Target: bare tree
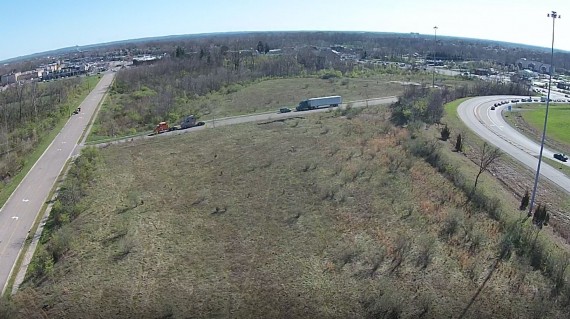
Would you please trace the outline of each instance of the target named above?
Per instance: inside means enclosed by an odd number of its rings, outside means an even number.
[[[482,146],[479,150],[479,160],[478,162],[479,170],[476,176],[475,182],[466,203],[470,202],[476,189],[478,182],[479,178],[483,172],[487,170],[490,165],[501,156],[501,152],[498,148],[490,146],[487,142],[484,142]]]

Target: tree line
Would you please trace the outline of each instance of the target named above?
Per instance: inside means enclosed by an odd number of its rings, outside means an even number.
[[[73,96],[86,88],[83,78],[71,78],[47,83],[40,83],[36,82],[16,84],[8,87],[0,93],[0,181],[7,182],[19,171],[24,164],[24,158],[27,154],[31,153],[41,140],[43,136],[47,135],[59,122],[62,118],[70,115],[68,103]]]
[[[111,136],[124,133],[131,129],[138,131],[149,129],[154,124],[163,120],[176,121],[178,115],[190,113],[200,115],[209,111],[205,109],[192,109],[190,101],[206,94],[230,88],[235,83],[246,83],[265,78],[293,77],[311,74],[330,69],[345,73],[353,72],[354,63],[343,61],[335,54],[309,47],[301,48],[293,53],[274,55],[265,54],[266,43],[258,43],[261,51],[245,49],[238,43],[220,43],[214,46],[204,46],[197,44],[191,47],[175,46],[170,57],[164,58],[152,65],[131,68],[119,71],[111,90],[112,106],[103,108],[98,119],[98,135]]]
[[[500,95],[523,95],[528,94],[528,86],[520,83],[515,83],[511,82],[507,83],[483,81],[475,81],[472,83],[464,84],[451,88],[446,86],[440,89],[434,89],[424,86],[408,86],[396,102],[391,105],[393,123],[397,125],[402,125],[419,121],[429,124],[440,123],[441,117],[443,116],[444,104],[457,99],[473,96]]]

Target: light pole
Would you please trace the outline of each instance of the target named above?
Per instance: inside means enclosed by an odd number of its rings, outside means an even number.
[[[540,173],[541,162],[543,154],[544,144],[547,125],[550,98],[552,78],[552,75],[554,71],[553,60],[554,33],[554,28],[556,19],[562,17],[555,11],[550,12],[547,16],[552,18],[552,32],[551,53],[551,57],[549,75],[549,80],[548,91],[547,95],[545,116],[543,129],[539,156],[537,169],[535,177],[532,195],[529,207],[528,217],[532,216],[532,211],[535,199],[538,182],[539,177]]]
[[[436,55],[437,37],[437,31],[438,27],[436,26],[433,27],[434,31],[434,44],[433,61],[432,80],[432,87],[435,87],[435,73],[436,59]]]

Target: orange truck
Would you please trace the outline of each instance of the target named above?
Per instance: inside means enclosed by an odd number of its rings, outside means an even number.
[[[160,122],[155,128],[153,132],[155,134],[160,134],[169,131],[169,126],[167,122]]]
[[[202,122],[198,122],[194,116],[190,115],[185,118],[181,121],[180,125],[178,125],[170,127],[167,122],[161,122],[157,125],[156,126],[153,132],[153,136],[155,134],[159,134],[170,131],[178,130],[182,130],[198,126],[202,126],[206,123]]]

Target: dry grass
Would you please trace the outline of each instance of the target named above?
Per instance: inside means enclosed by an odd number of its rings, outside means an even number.
[[[376,79],[335,79],[301,78],[273,79],[256,82],[246,86],[234,85],[227,94],[213,93],[190,101],[189,107],[200,110],[205,115],[202,119],[210,119],[214,117],[220,117],[261,112],[276,111],[282,107],[296,107],[301,100],[318,96],[341,95],[344,101],[360,100],[368,98],[394,96],[403,93],[403,85],[396,83],[390,83],[388,77],[384,76]]]
[[[19,292],[13,300],[23,317],[40,318],[42,312],[53,318],[99,317],[106,318],[181,318],[185,317],[324,318],[384,317],[389,318],[441,318],[459,315],[486,276],[493,263],[500,234],[498,224],[479,212],[469,216],[461,207],[466,198],[424,161],[417,160],[394,164],[398,155],[405,156],[401,146],[408,138],[406,130],[386,129],[384,109],[371,107],[349,120],[328,112],[303,119],[259,125],[253,124],[225,127],[172,137],[163,137],[102,149],[105,164],[87,198],[88,208],[71,224],[75,238],[70,252],[43,284]],[[548,291],[548,280],[512,259],[500,265],[468,314],[469,318],[526,318],[532,314],[527,305],[536,303],[537,310],[549,306],[546,316],[559,316],[561,311],[552,299],[535,303],[534,298]],[[444,222],[456,218],[456,230],[440,237]]]

